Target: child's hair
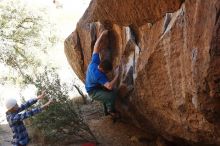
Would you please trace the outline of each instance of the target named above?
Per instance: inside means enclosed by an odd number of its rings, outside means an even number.
[[[101,61],[102,62],[98,65],[106,72],[107,72],[111,71],[113,67],[112,68],[112,63],[108,60],[105,60]]]

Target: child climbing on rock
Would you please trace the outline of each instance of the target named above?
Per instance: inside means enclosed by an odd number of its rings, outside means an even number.
[[[16,100],[12,98],[8,99],[6,99],[5,105],[7,109],[6,116],[8,123],[13,133],[12,145],[15,146],[27,146],[27,145],[29,142],[29,137],[26,129],[24,125],[23,120],[35,115],[41,112],[45,109],[51,104],[52,100],[51,98],[46,104],[45,104],[38,108],[34,108],[27,111],[25,111],[24,110],[28,108],[39,100],[43,99],[45,96],[45,91],[44,91],[36,98],[30,99],[30,100],[20,106],[19,107]],[[23,110],[24,112],[22,112]]]
[[[104,47],[103,47],[108,35],[108,31],[106,30],[101,33],[101,34],[96,41],[94,47],[91,61],[87,68],[86,79],[85,87],[87,92],[92,99],[95,100],[100,101],[104,104],[106,114],[110,114],[113,118],[113,120],[120,117],[120,115],[118,111],[116,111],[115,106],[115,102],[118,95],[117,96],[117,91],[113,88],[117,81],[119,74],[118,69],[115,70],[117,70],[114,77],[110,82],[107,77],[107,73],[111,72],[113,68],[111,61],[107,59],[101,60],[100,61],[100,56],[99,54]]]

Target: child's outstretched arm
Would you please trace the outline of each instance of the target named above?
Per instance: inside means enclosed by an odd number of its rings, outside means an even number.
[[[15,116],[6,117],[8,118],[9,124],[11,124],[15,123],[19,121],[23,121],[23,120],[35,115],[39,113],[51,104],[52,100],[51,98],[47,103],[42,106],[38,108],[31,109],[30,111],[27,111],[23,113],[18,114],[20,113],[13,115]]]
[[[96,41],[94,46],[93,53],[93,54],[101,52],[99,51],[103,48],[104,38],[105,40],[108,34],[108,31],[106,30],[104,31],[103,31]]]
[[[47,108],[48,106],[49,108],[49,106],[53,101],[53,99],[49,99],[49,101],[45,104],[41,106],[42,111],[43,110]]]
[[[45,91],[42,91],[41,95],[40,95],[36,98],[31,99],[26,102],[27,103],[21,104],[21,105],[19,109],[18,108],[18,112],[20,112],[28,108],[32,105],[36,103],[39,99],[43,99],[45,96]]]

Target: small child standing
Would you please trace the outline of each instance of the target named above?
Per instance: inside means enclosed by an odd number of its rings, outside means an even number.
[[[41,107],[32,109],[28,111],[22,112],[23,111],[28,108],[39,100],[44,98],[45,96],[45,91],[43,91],[42,94],[37,97],[38,98],[31,99],[19,107],[16,100],[14,99],[7,99],[5,105],[7,109],[6,116],[8,122],[11,129],[13,133],[12,145],[15,146],[26,146],[29,142],[29,137],[26,129],[24,125],[23,120],[35,115],[39,113],[46,108],[51,104],[52,100],[50,100],[45,104],[42,106]],[[21,112],[23,113],[20,113]]]

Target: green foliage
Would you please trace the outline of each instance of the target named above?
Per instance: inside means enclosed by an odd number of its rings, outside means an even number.
[[[49,48],[53,46],[57,39],[54,29],[54,24],[52,24],[46,14],[46,10],[35,10],[30,8],[26,6],[25,1],[19,0],[5,0],[0,2],[0,62],[8,67],[8,69],[13,70],[12,77],[16,78],[20,76],[24,72],[31,74],[33,74],[42,63],[41,58],[42,54],[45,54]]]
[[[82,139],[87,141],[92,140],[96,140],[90,129],[86,123],[84,121],[80,113],[80,111],[76,104],[73,103],[68,97],[67,86],[65,85],[61,85],[60,80],[57,74],[55,69],[48,69],[46,68],[44,72],[41,74],[37,75],[35,79],[31,79],[30,77],[27,78],[27,82],[30,82],[36,86],[39,90],[39,91],[44,90],[46,90],[47,96],[49,98],[53,98],[55,102],[44,112],[35,117],[32,118],[32,126],[39,129],[43,131],[44,135],[48,138],[53,139],[60,140],[64,138],[68,135],[75,136]],[[46,102],[47,101],[44,101],[39,104],[42,104]]]

